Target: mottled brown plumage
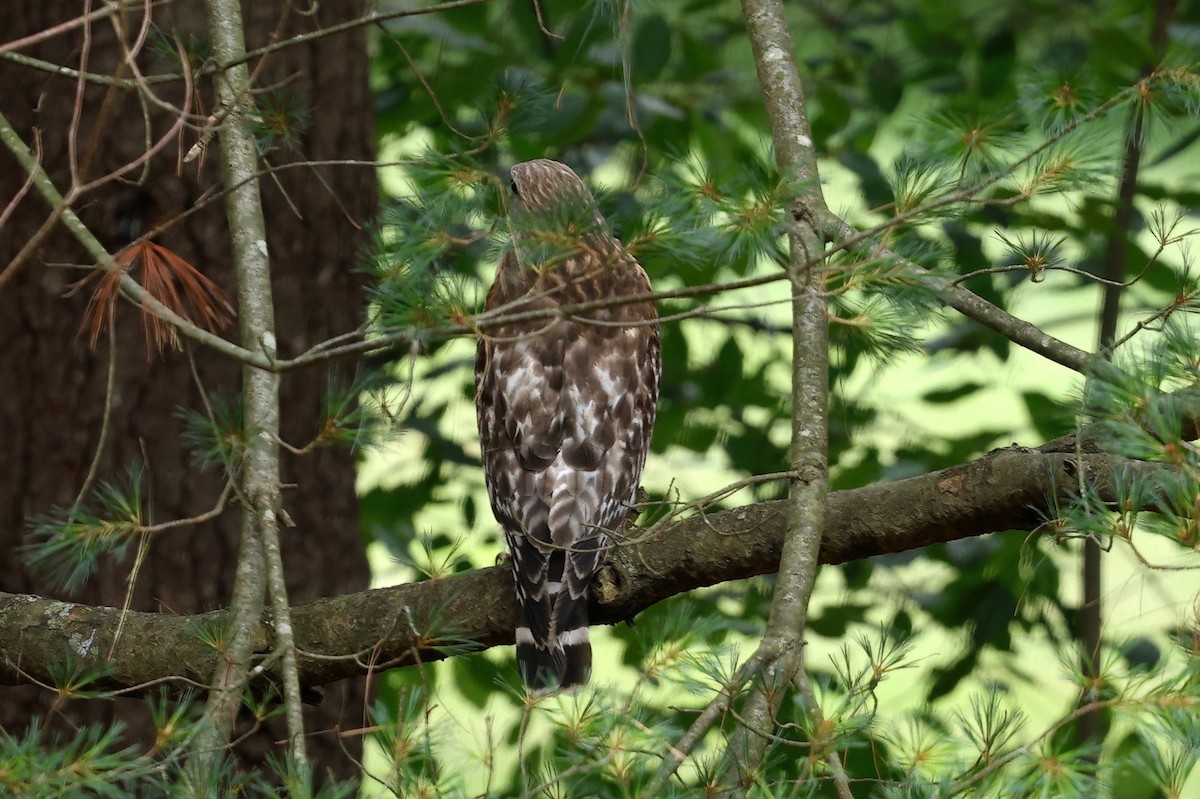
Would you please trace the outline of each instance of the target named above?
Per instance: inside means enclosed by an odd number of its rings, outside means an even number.
[[[546,319],[484,324],[476,358],[476,401],[485,475],[493,512],[504,530],[512,561],[518,604],[516,640],[518,660],[525,685],[537,692],[585,683],[592,659],[587,632],[587,592],[612,540],[611,535],[628,516],[638,488],[654,424],[662,361],[654,302],[640,300]],[[511,214],[512,247],[503,257],[485,307],[505,315],[650,292],[648,276],[608,230],[591,194],[570,167],[545,159],[518,164],[510,171],[515,197]]]

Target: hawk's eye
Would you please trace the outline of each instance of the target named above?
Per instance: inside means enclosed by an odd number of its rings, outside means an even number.
[[[515,180],[510,180],[510,187],[513,195],[519,197],[520,195]]]

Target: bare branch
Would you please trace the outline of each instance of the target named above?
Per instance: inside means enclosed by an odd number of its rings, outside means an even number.
[[[79,27],[89,25],[93,22],[118,13],[122,10],[122,5],[131,6],[139,5],[141,0],[133,0],[133,2],[119,3],[106,3],[105,7],[71,19],[33,34],[0,45],[0,54],[14,51],[51,38]]]
[[[61,212],[63,222],[101,268],[107,271],[125,272],[95,236],[70,208],[71,200],[63,197],[5,116],[0,112],[0,140],[15,156],[20,164],[33,178],[38,191],[55,212]],[[172,324],[184,335],[221,353],[245,363],[268,369],[273,363],[260,352],[245,349],[184,319],[147,292],[142,286],[126,274],[122,274],[120,284],[122,293],[132,301],[156,316]]]
[[[262,621],[264,594],[269,595],[282,670],[290,756],[301,774],[307,773],[295,648],[279,550],[278,529],[281,508],[278,440],[280,420],[279,375],[247,365],[243,367],[244,425],[254,433],[246,448],[242,466],[242,494],[245,498],[241,543],[231,603],[231,643],[223,661],[217,665],[200,732],[193,743],[197,770],[211,769],[214,761],[204,753],[217,751],[229,742],[241,700],[241,687],[249,677],[255,632]],[[245,41],[240,0],[206,0],[208,26],[216,61],[223,68],[214,76],[218,102],[226,113],[218,136],[222,179],[226,185],[243,184],[224,199],[232,239],[242,345],[247,350],[259,349],[270,363],[275,360],[276,337],[266,230],[258,181],[248,179],[258,171],[258,148],[250,127],[252,109],[246,104],[251,77],[244,63]]]
[[[721,786],[740,794],[751,787],[764,755],[769,735],[775,728],[775,716],[789,686],[804,667],[803,649],[808,607],[815,584],[828,500],[828,450],[829,318],[827,311],[826,276],[811,262],[824,254],[824,240],[816,217],[825,207],[792,39],[781,0],[743,0],[742,8],[771,130],[777,161],[784,176],[803,188],[789,210],[794,222],[789,231],[790,257],[786,269],[793,295],[791,469],[793,477],[787,502],[788,526],[766,628],[756,653],[763,661],[741,710],[746,722],[730,737]]]

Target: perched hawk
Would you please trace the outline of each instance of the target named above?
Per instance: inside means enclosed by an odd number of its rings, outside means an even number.
[[[506,316],[650,292],[647,274],[610,233],[592,195],[571,168],[544,158],[512,167],[511,248],[503,257],[488,296],[477,353],[475,377],[477,414],[486,482],[493,511],[504,530],[515,580],[518,611],[515,635],[518,664],[526,687],[539,693],[586,683],[591,663],[587,613],[588,589],[611,544],[611,535],[631,513],[655,421],[661,363],[657,315],[653,301],[642,300],[522,321],[503,321]]]

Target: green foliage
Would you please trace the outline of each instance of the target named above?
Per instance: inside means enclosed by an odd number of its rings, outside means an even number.
[[[474,273],[474,265],[487,251],[490,231],[483,221],[485,211],[495,208],[495,181],[480,184],[482,173],[468,161],[462,163],[443,159],[431,160],[410,175],[414,188],[413,195],[392,200],[382,213],[376,243],[366,265],[373,278],[369,295],[376,312],[376,323],[382,331],[412,330],[414,338],[423,339],[422,330],[459,324],[480,305],[474,297],[476,288],[463,276]]]
[[[131,796],[184,797],[236,796],[251,799],[344,799],[354,795],[356,783],[325,780],[320,790],[314,790],[291,763],[271,758],[263,771],[238,771],[230,761],[221,759],[208,775],[209,783],[199,783],[180,757],[181,747],[196,734],[201,714],[187,693],[181,696],[163,692],[146,702],[156,731],[154,746],[147,752],[139,752],[137,747],[121,745],[125,727],[118,723],[108,727],[97,725],[84,726],[70,738],[47,732],[36,718],[20,736],[0,729],[0,795],[30,799],[82,799],[99,796],[120,799]]]
[[[834,489],[865,485],[949,467],[1016,440],[1047,440],[1092,423],[1105,450],[1143,462],[1112,477],[1123,500],[1114,506],[1081,488],[1044,521],[1042,537],[991,536],[824,570],[843,592],[811,613],[812,646],[834,639],[832,660],[809,659],[812,696],[789,694],[751,796],[832,796],[836,753],[858,794],[889,797],[1174,795],[1197,766],[1199,687],[1194,629],[1148,630],[1138,642],[1106,640],[1104,674],[1086,679],[1074,667],[1077,606],[1068,600],[1062,552],[1077,537],[1137,549],[1147,532],[1195,549],[1200,466],[1191,431],[1200,348],[1188,320],[1199,296],[1187,247],[1200,194],[1175,178],[1194,162],[1200,83],[1189,65],[1198,22],[1186,8],[1156,51],[1154,8],[1118,0],[1087,4],[845,0],[789,6],[807,90],[806,107],[834,210],[863,231],[864,248],[834,243],[813,257],[828,279],[833,340],[829,455]],[[534,227],[510,206],[503,167],[533,157],[568,161],[592,188],[603,216],[661,289],[667,362],[648,478],[699,463],[733,482],[789,468],[790,292],[780,279],[798,184],[776,168],[738,4],[729,0],[665,0],[656,4],[543,2],[485,3],[382,22],[373,53],[378,128],[388,160],[385,204],[363,262],[370,308],[366,337],[387,339],[401,363],[347,379],[333,374],[311,446],[376,444],[394,430],[406,461],[362,495],[363,539],[384,546],[406,579],[433,579],[493,562],[498,536],[485,506],[471,414],[470,344],[462,342],[512,232],[541,260],[561,255],[563,230],[589,231],[591,208],[570,208]],[[531,700],[518,690],[510,651],[480,654],[445,611],[417,633],[451,659],[382,676],[371,722],[384,765],[374,780],[396,796],[639,796],[707,702],[740,686],[736,675],[770,608],[772,580],[760,577],[666,601],[608,635],[625,669],[574,696]],[[1092,289],[1114,246],[1123,251],[1126,324],[1111,366],[1100,362],[1082,387],[1017,385],[1018,352],[1002,334],[953,318],[903,274],[911,261],[1019,316],[1039,302],[1094,317]],[[169,791],[182,777],[172,757],[195,723],[191,711],[162,698],[152,712],[161,740],[145,759],[115,746],[117,731],[84,730],[72,741],[46,742],[35,724],[23,739],[0,734],[0,787],[33,795],[123,795],[113,785]],[[27,557],[59,582],[76,588],[104,554],[121,555],[150,522],[141,470],[123,484],[103,483],[86,506],[37,517]],[[197,465],[234,475],[249,440],[239,400],[214,395],[181,416]],[[767,480],[725,492],[684,477],[651,485],[645,523],[675,513],[782,497],[787,481]],[[1021,639],[1039,637],[1064,654],[1069,689],[1056,722],[1035,724],[1018,701],[1049,669],[1021,660]],[[256,96],[261,152],[299,147],[313,112],[305,96],[283,89]],[[721,753],[741,722],[733,703],[665,793],[684,797],[714,792],[726,766]],[[294,766],[276,763],[280,785],[225,769],[199,789],[210,795],[303,795]],[[1077,747],[1071,704],[1077,695],[1114,723],[1103,747]],[[1118,180],[1135,146],[1143,164],[1126,227],[1114,224]],[[92,695],[96,676],[66,663],[57,681],[64,696]],[[471,770],[465,768],[461,732],[480,717],[487,733]],[[257,722],[277,712],[274,695],[248,695],[245,710]],[[937,660],[915,656],[922,635],[950,642]],[[206,626],[194,635],[223,651],[230,631]],[[1077,341],[1079,331],[1048,315],[1038,324]],[[1010,419],[993,408],[1006,398],[1019,409]],[[179,59],[173,44],[161,39],[162,57]]]
[[[172,695],[168,690],[162,689],[157,697],[151,696],[146,702],[156,733],[154,744],[149,754],[154,755],[172,750],[183,743],[196,721],[198,715],[192,692],[185,692],[181,695]]]
[[[1160,431],[1181,418],[1165,401],[1148,425],[1121,422],[1142,389],[1089,383],[1088,393],[1111,392],[1104,410],[1055,386],[1007,388],[1002,381],[1017,351],[1001,334],[949,318],[931,296],[899,278],[903,258],[936,271],[1007,311],[1051,292],[1078,308],[1104,256],[1116,185],[1134,121],[1142,116],[1147,161],[1178,167],[1194,80],[1149,50],[1150,11],[1115,2],[1090,9],[905,2],[884,9],[853,1],[836,7],[790,9],[817,150],[853,180],[858,194],[836,209],[896,255],[876,258],[863,249],[828,254],[832,330],[830,445],[834,487],[858,486],[948,467],[1015,440],[1048,440],[1076,429],[1082,408],[1123,428],[1112,435],[1166,461]],[[424,385],[434,377],[470,397],[467,355],[430,338],[477,307],[507,233],[503,166],[535,156],[564,159],[590,182],[606,219],[663,292],[770,275],[786,253],[787,203],[798,189],[776,171],[737,4],[720,1],[579,7],[554,0],[536,5],[560,40],[540,35],[534,7],[472,7],[438,20],[436,43],[423,23],[394,21],[375,62],[385,142],[411,139],[441,155],[404,170],[408,182],[374,295],[381,331],[405,330],[428,347],[429,365],[405,382]],[[1028,738],[1006,700],[1040,676],[1015,656],[1023,636],[1040,635],[1068,650],[1077,610],[1062,598],[1064,558],[1051,542],[999,535],[840,567],[846,594],[810,618],[813,635],[855,641],[888,607],[897,629],[935,631],[956,641],[944,659],[905,672],[913,694],[938,702],[911,717],[875,719],[853,669],[818,670],[821,710],[838,709],[833,740],[853,751],[848,768],[881,796],[936,796]],[[658,465],[700,460],[744,477],[786,469],[789,424],[787,291],[770,284],[747,292],[662,299],[667,358],[653,449]],[[646,747],[660,752],[693,718],[676,709],[684,693],[708,696],[733,674],[726,657],[741,635],[756,639],[770,602],[770,580],[753,580],[666,602],[613,633],[640,688],[578,700],[587,707],[625,708],[638,689],[654,713],[623,711],[660,736]],[[492,548],[464,548],[442,516],[429,535],[413,520],[434,507],[455,507],[476,541],[495,541],[495,528],[474,500],[480,487],[470,426],[437,419],[456,407],[440,401],[417,402],[396,421],[419,436],[424,469],[395,488],[374,488],[364,499],[364,527],[419,575],[490,563]],[[1132,360],[1172,372],[1176,389],[1195,371],[1182,346],[1191,336],[1162,321],[1194,303],[1178,205],[1192,203],[1156,169],[1139,181],[1134,229],[1122,236],[1139,308],[1172,308],[1130,339],[1173,338]],[[973,787],[978,796],[1015,784],[1031,795],[1085,795],[1100,777],[1061,735],[1017,756]],[[573,749],[560,728],[599,729],[559,718],[546,742],[523,752],[532,763],[554,763],[574,792],[635,796],[643,761],[630,762],[621,777],[579,776],[610,767],[612,745]],[[1062,506],[1045,528],[1060,545],[1076,534],[1109,536],[1121,527],[1185,529],[1189,480],[1181,480],[1165,513],[1123,519],[1085,497]],[[921,420],[857,388],[891,376],[919,355],[955,378],[918,392],[931,411]],[[488,708],[488,686],[513,679],[508,655],[459,660],[446,668],[477,708]],[[784,715],[796,739],[774,751],[771,775],[826,773],[823,759],[803,754],[814,720],[797,706]],[[1026,426],[985,415],[978,427],[941,422],[1007,395],[1028,415]],[[649,521],[710,492],[681,481],[651,488]],[[787,485],[770,481],[704,502],[710,508],[781,496]],[[959,723],[939,705],[978,685],[985,668],[993,685]],[[689,795],[722,765],[707,750],[696,758]],[[535,767],[508,775],[508,791],[532,792],[544,775]],[[922,563],[939,576],[897,591],[894,583]],[[684,635],[670,619],[714,620]],[[1125,489],[1135,501],[1151,489],[1130,477]],[[1137,81],[1164,62],[1142,90]],[[764,779],[762,796],[781,789]],[[414,68],[390,44],[402,44]]]
[[[108,555],[122,559],[148,523],[149,499],[147,495],[146,464],[140,463],[130,467],[123,481],[102,481],[88,500],[74,508],[59,507],[31,519],[29,542],[23,548],[24,559],[32,567],[42,572],[57,585],[71,591],[80,588],[93,573],[102,557]]]
[[[309,100],[302,92],[290,87],[282,87],[265,92],[257,96],[257,110],[251,119],[253,132],[260,151],[264,155],[276,150],[299,151],[305,132],[311,126],[312,109]]]
[[[182,72],[184,58],[191,73],[195,75],[211,57],[212,53],[211,43],[207,35],[191,31],[184,32],[172,31],[170,36],[156,26],[150,32],[148,42],[151,53],[169,71]]]
[[[1107,449],[1148,465],[1158,465],[1156,471],[1129,468],[1115,475],[1121,499],[1115,513],[1091,494],[1085,494],[1079,503],[1065,512],[1059,526],[1065,531],[1107,538],[1122,538],[1137,552],[1139,531],[1162,536],[1193,550],[1199,542],[1196,499],[1200,486],[1200,456],[1192,442],[1190,406],[1193,400],[1200,350],[1189,322],[1172,316],[1150,350],[1136,360],[1120,359],[1118,365],[1100,364],[1088,382],[1084,402],[1093,418]]]
[[[396,702],[376,703],[372,715],[379,728],[377,740],[388,757],[390,773],[379,779],[398,796],[426,795],[439,780],[439,769],[434,750],[435,737],[440,737],[429,716],[430,708],[429,689],[419,682],[413,683],[401,675],[389,675],[386,679],[392,689],[388,694],[396,698]],[[453,776],[447,781],[452,784],[457,781]]]
[[[893,717],[880,697],[917,667],[905,637],[885,628],[852,637],[829,671],[818,671],[813,679],[821,717],[800,696],[784,704],[764,769],[749,796],[832,795],[831,775],[825,759],[834,751],[870,796],[1091,796],[1116,776],[1109,770],[1130,761],[1157,786],[1176,793],[1198,761],[1195,714],[1187,710],[1199,698],[1194,659],[1173,652],[1152,681],[1136,670],[1122,671],[1111,661],[1103,674],[1105,693],[1089,700],[1142,732],[1128,747],[1128,760],[1094,762],[1095,751],[1074,748],[1065,722],[1037,728],[1015,707],[1012,693],[994,686],[976,695],[960,710],[948,711],[933,705]],[[639,680],[629,688],[592,687],[569,696],[527,700],[514,692],[494,691],[493,700],[516,703],[521,713],[507,722],[497,714],[470,775],[447,765],[463,755],[454,722],[437,713],[436,689],[426,675],[392,673],[383,678],[398,691],[399,701],[376,706],[373,716],[390,771],[373,775],[398,795],[469,796],[486,782],[485,796],[641,796],[668,749],[694,717],[695,703],[705,704],[716,686],[730,686],[738,656],[687,625],[683,610],[652,618],[646,636],[656,644],[642,648]],[[698,796],[719,781],[720,762],[704,754],[670,786],[670,795]],[[674,693],[666,709],[660,689],[670,684],[695,686],[690,696]],[[498,758],[504,740],[521,754],[517,761]],[[732,733],[738,725],[731,713],[723,734]]]
[[[180,408],[176,414],[183,422],[182,439],[189,450],[197,467],[206,471],[221,466],[227,474],[233,474],[247,446],[249,437],[245,427],[244,404],[241,396],[222,393],[205,397],[204,412],[190,408]]]
[[[68,651],[66,658],[55,666],[52,672],[53,683],[60,697],[73,699],[94,698],[104,695],[102,691],[95,690],[95,684],[110,672],[107,668],[87,667],[81,665],[75,660],[73,652]]]
[[[390,382],[377,372],[364,369],[351,379],[347,379],[336,369],[329,374],[320,412],[320,426],[307,448],[330,446],[345,446],[357,452],[379,443],[388,430],[382,410],[386,399],[377,399],[373,404],[370,399],[373,395],[378,398],[383,386]]]
[[[132,748],[121,748],[119,744],[122,728],[118,725],[109,728],[85,727],[69,740],[54,737],[44,742],[39,725],[35,720],[20,738],[0,729],[0,789],[7,795],[36,799],[98,797],[124,797],[128,795],[122,784],[135,757]]]

